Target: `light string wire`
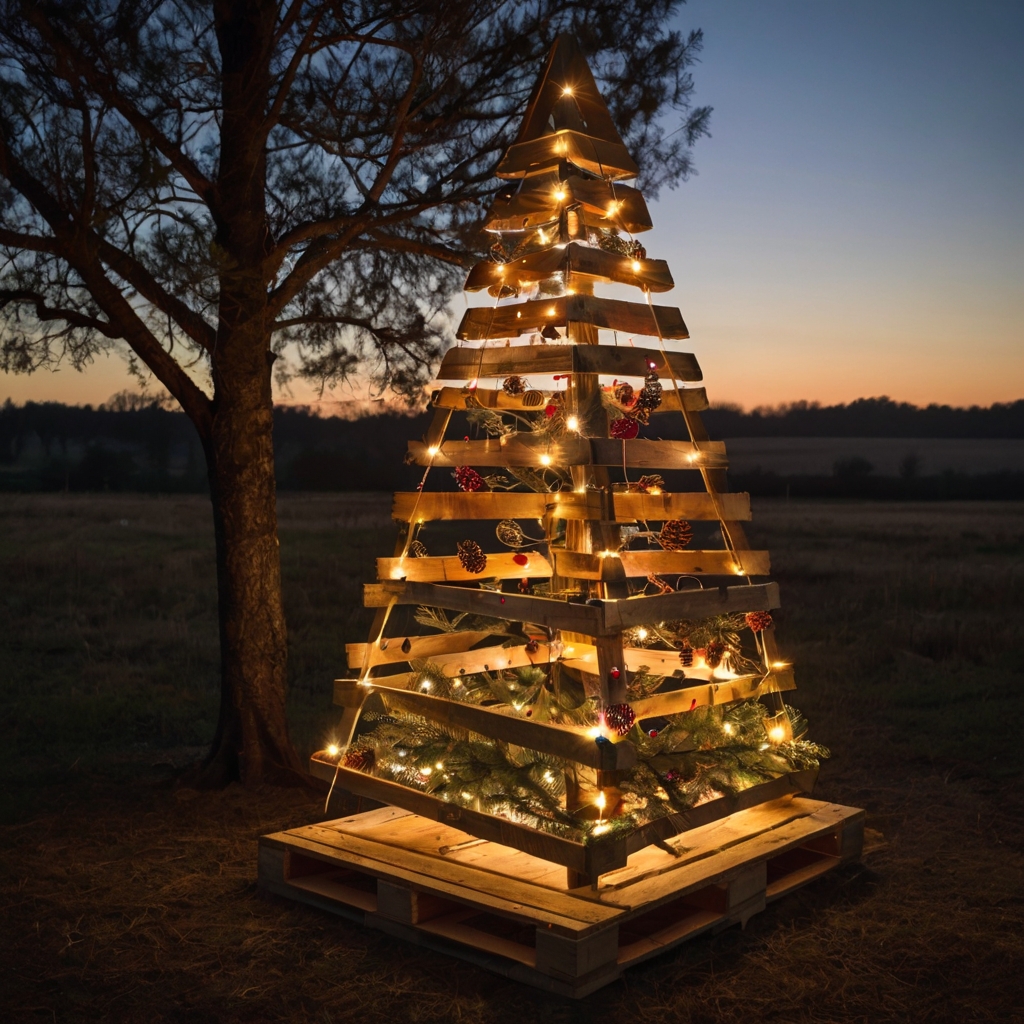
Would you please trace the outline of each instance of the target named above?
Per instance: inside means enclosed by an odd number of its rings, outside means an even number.
[[[643,289],[655,328],[665,367],[668,371],[684,423],[698,459],[702,455],[699,444],[695,437],[684,408],[682,394],[670,364],[662,333],[652,301],[649,288],[645,287]],[[707,492],[715,509],[727,548],[732,555],[737,569],[742,569],[741,560],[727,523],[725,511],[716,490],[710,481],[707,468],[700,464],[699,469]],[[744,571],[743,575],[749,585],[753,585],[750,577]]]

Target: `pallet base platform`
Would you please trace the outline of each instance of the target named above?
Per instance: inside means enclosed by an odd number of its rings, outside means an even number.
[[[768,903],[845,862],[858,859],[862,853],[864,811],[797,796],[753,807],[632,854],[626,867],[601,875],[596,884],[573,888],[566,869],[516,850],[477,839],[452,827],[391,807],[265,836],[259,842],[259,885],[262,890],[322,908],[407,940],[465,959],[508,977],[569,997],[582,997],[613,981],[627,968],[702,933],[745,922]]]

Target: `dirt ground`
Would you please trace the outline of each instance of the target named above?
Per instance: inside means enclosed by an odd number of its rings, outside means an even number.
[[[256,837],[323,817],[318,797],[294,791],[200,793],[181,785],[180,771],[201,754],[215,715],[217,658],[212,536],[207,505],[199,498],[53,495],[0,497],[0,951],[0,1019],[14,1021],[217,1022],[580,1022],[598,1019],[646,1022],[1024,1022],[1024,797],[1024,688],[1020,670],[1024,614],[1024,506],[1015,504],[884,504],[805,502],[755,504],[754,539],[771,549],[785,607],[777,618],[783,653],[795,661],[799,690],[793,701],[811,720],[812,737],[833,749],[815,795],[868,809],[868,825],[885,836],[884,849],[773,904],[746,926],[695,940],[628,972],[622,980],[578,1003],[544,994],[311,909],[256,893]],[[308,752],[331,726],[330,681],[343,667],[344,642],[361,639],[367,621],[357,599],[375,554],[391,546],[386,497],[290,496],[281,501],[281,537],[291,641],[292,719],[297,744]]]

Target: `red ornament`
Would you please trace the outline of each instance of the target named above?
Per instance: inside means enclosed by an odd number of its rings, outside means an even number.
[[[517,553],[513,555],[513,561],[516,565],[525,566],[529,564],[529,556],[523,553]]]
[[[620,678],[621,673],[618,667],[612,667],[609,673],[610,679],[616,680]]]
[[[624,736],[629,732],[636,720],[635,712],[628,703],[609,705],[604,711],[604,718],[607,726],[620,736]]]
[[[558,412],[558,407],[555,405],[549,405],[545,407],[545,413],[546,417],[551,418]]]
[[[745,614],[745,620],[747,625],[753,632],[757,633],[761,632],[769,627],[774,623],[771,614],[766,611],[756,611]]]
[[[635,418],[628,417],[622,417],[611,422],[610,427],[610,433],[613,438],[626,440],[635,438],[639,430],[639,425]]]
[[[452,474],[461,490],[467,492],[475,492],[481,490],[484,486],[485,482],[481,475],[471,467],[463,466],[465,467],[456,467]]]

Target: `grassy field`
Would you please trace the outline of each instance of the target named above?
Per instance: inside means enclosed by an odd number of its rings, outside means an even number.
[[[308,909],[256,896],[254,839],[263,832],[317,820],[316,798],[294,791],[197,793],[178,783],[179,770],[200,755],[216,716],[217,657],[212,533],[208,505],[200,498],[33,495],[0,497],[0,858],[3,1018],[18,1021],[353,1021],[571,1022],[595,1018],[644,1022],[943,1022],[1024,1020],[1018,973],[1024,950],[1024,693],[1019,665],[1024,636],[1024,506],[1007,504],[756,503],[753,538],[771,549],[785,607],[777,617],[783,653],[797,663],[797,704],[811,719],[812,736],[834,751],[822,772],[818,796],[864,807],[889,845],[866,860],[776,903],[746,927],[702,938],[630,972],[625,979],[581,1003],[566,1003]],[[291,649],[291,716],[296,744],[308,752],[331,729],[330,681],[344,666],[344,643],[362,638],[369,618],[357,602],[375,556],[393,542],[386,496],[290,496],[281,501],[281,537]]]

